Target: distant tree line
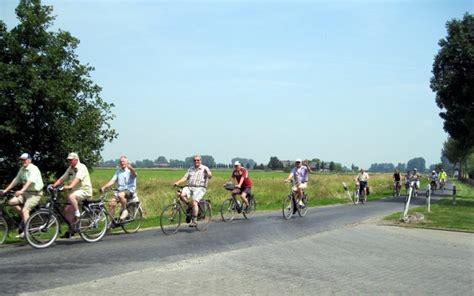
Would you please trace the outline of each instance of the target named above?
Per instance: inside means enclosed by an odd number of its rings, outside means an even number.
[[[295,160],[281,160],[276,156],[272,156],[267,164],[262,163],[258,164],[252,159],[240,157],[235,157],[231,159],[230,163],[217,163],[211,155],[201,155],[203,164],[211,168],[219,168],[228,169],[233,168],[233,164],[238,161],[246,168],[250,170],[277,170],[290,171],[295,165]],[[165,156],[160,156],[154,160],[145,159],[132,162],[133,166],[140,168],[190,168],[193,164],[193,156],[186,157],[184,160],[172,159],[168,160]],[[376,172],[393,172],[396,168],[402,172],[416,168],[421,172],[425,172],[427,170],[425,158],[421,157],[417,157],[409,160],[407,163],[399,163],[395,165],[391,163],[373,163],[367,171]],[[344,166],[340,163],[332,161],[325,161],[318,158],[309,159],[309,166],[313,171],[324,172],[354,172],[359,170],[359,166],[352,164],[350,168]],[[449,171],[453,166],[446,157],[442,157],[442,163],[432,165],[428,168],[431,170],[434,169],[439,170],[441,167]],[[102,161],[98,167],[117,167],[119,159]]]
[[[396,166],[392,163],[377,163],[371,164],[371,165],[368,170],[368,171],[373,172],[392,172],[396,169],[397,169],[402,172],[410,170],[411,171],[416,168],[419,172],[425,172],[426,170],[426,162],[424,158],[422,157],[415,157],[417,158],[410,159],[406,164],[404,163],[398,163]]]
[[[259,164],[252,159],[240,157],[236,157],[232,158],[230,163],[216,163],[213,157],[209,155],[201,155],[203,164],[211,168],[233,168],[234,163],[238,161],[246,168],[252,170],[256,169],[263,170],[282,170],[289,171],[295,165],[294,160],[285,160],[281,161],[278,157],[272,156],[267,164],[261,163]],[[168,160],[165,156],[160,156],[154,160],[145,159],[132,162],[132,165],[138,168],[187,168],[193,165],[193,156],[187,157],[183,160],[173,159]],[[312,170],[321,171],[333,171],[338,172],[349,171],[359,168],[353,165],[351,168],[344,167],[339,163],[332,161],[324,161],[314,157],[309,163]],[[118,159],[99,162],[99,167],[115,167],[118,165],[119,159]]]

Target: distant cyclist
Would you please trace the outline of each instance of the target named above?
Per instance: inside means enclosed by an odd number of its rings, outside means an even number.
[[[445,190],[444,189],[444,188],[447,178],[447,174],[442,167],[440,174],[439,172],[439,179],[441,187],[441,189]]]
[[[400,173],[398,169],[396,169],[393,175],[394,186],[397,186],[395,187],[400,188],[401,186],[401,177]]]
[[[366,196],[366,188],[368,185],[369,176],[367,172],[364,171],[364,169],[360,169],[360,171],[358,175],[357,175],[355,179],[359,184],[359,194],[361,197],[363,192]]]
[[[417,169],[418,168],[414,168],[410,180],[411,184],[414,186],[415,192],[415,197],[418,194],[417,191],[420,187],[420,182],[421,176]]]
[[[411,173],[408,169],[404,177],[405,179],[405,187],[407,191],[408,194],[408,190],[410,186],[411,178]]]
[[[301,200],[303,195],[303,191],[307,188],[307,183],[309,179],[309,174],[311,171],[308,160],[304,160],[304,164],[301,159],[296,159],[295,166],[292,170],[289,175],[284,181],[288,182],[293,179],[295,183],[291,189],[297,193],[297,199],[300,206],[305,206]]]
[[[438,181],[438,175],[434,169],[431,173],[430,177],[430,181]]]
[[[251,193],[252,182],[249,177],[247,170],[243,167],[239,161],[234,162],[234,169],[232,174],[232,178],[237,182],[236,189],[231,193],[236,194],[240,194],[244,205],[243,209],[247,209],[249,205],[248,199],[247,198]]]

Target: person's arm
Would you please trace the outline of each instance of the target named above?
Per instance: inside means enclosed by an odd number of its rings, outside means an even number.
[[[293,174],[293,170],[289,175],[284,181],[284,182],[288,182],[292,179],[294,175]]]
[[[108,182],[99,189],[102,191],[104,191],[110,187],[115,183],[115,180],[114,179],[110,179],[112,180],[108,180],[110,181]]]
[[[8,186],[4,189],[2,193],[10,191],[14,186],[16,186],[18,178],[19,177],[15,177]]]
[[[63,177],[60,178],[54,182],[52,186],[54,187],[58,187],[58,186],[63,184],[64,182],[65,181],[61,178]]]
[[[305,160],[303,164],[307,169],[309,174],[310,173],[312,172],[312,171],[309,165],[309,161],[307,160]]]
[[[174,186],[176,186],[183,182],[187,180],[189,175],[189,169],[187,173],[186,171],[186,174],[180,179],[174,183]]]
[[[130,171],[132,175],[132,176],[136,178],[137,177],[137,173],[135,169],[135,168],[132,167],[130,163],[128,163],[127,166]]]
[[[209,168],[207,166],[205,169],[205,173],[208,179],[211,179],[212,178],[212,174]]]
[[[23,194],[26,190],[33,182],[30,180],[28,180],[23,186],[23,187],[14,194],[17,196],[19,196]]]
[[[64,189],[69,190],[75,187],[81,180],[79,177],[75,177],[72,182],[68,185],[64,186]]]

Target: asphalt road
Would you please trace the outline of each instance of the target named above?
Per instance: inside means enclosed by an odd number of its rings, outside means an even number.
[[[288,221],[283,220],[281,211],[258,214],[250,220],[239,219],[228,223],[215,220],[205,233],[183,226],[176,235],[166,236],[158,229],[147,230],[132,235],[122,234],[106,236],[102,241],[92,244],[86,243],[79,239],[62,240],[46,250],[36,250],[27,245],[1,247],[0,252],[0,294],[17,294],[28,293],[48,295],[133,294],[251,294],[339,294],[380,293],[399,294],[403,293],[467,295],[474,290],[474,238],[473,234],[404,229],[374,225],[377,218],[403,209],[402,197],[369,203],[361,206],[345,205],[310,209],[305,218],[295,217]],[[424,203],[425,198],[417,198],[415,203]]]

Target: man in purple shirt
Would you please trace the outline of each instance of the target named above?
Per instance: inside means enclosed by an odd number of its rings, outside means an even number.
[[[303,205],[301,199],[303,195],[303,190],[308,187],[307,186],[309,172],[311,172],[311,170],[308,163],[308,160],[305,160],[303,164],[301,159],[296,159],[295,166],[292,170],[288,177],[285,180],[285,182],[289,182],[292,178],[294,181],[294,185],[291,189],[297,193],[297,198],[300,205]]]

